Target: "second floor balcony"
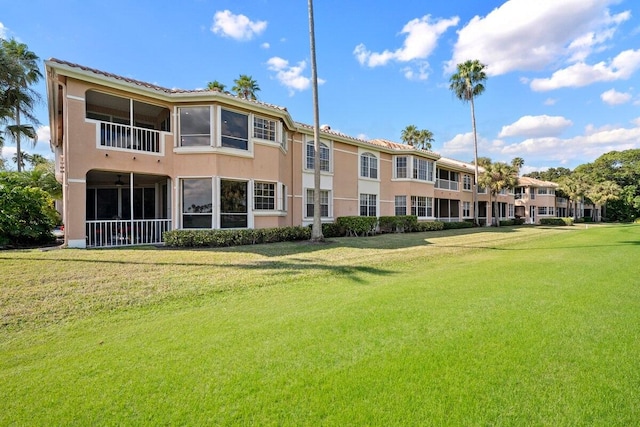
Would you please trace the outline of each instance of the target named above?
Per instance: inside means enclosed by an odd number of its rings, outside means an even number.
[[[163,154],[164,134],[170,131],[170,112],[169,108],[151,104],[133,99],[121,97],[89,89],[86,94],[86,120],[96,124],[96,140],[99,147],[155,154]]]

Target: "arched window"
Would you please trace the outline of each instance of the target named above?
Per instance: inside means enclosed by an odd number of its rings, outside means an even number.
[[[376,156],[370,153],[363,153],[360,157],[360,176],[368,178],[377,179],[378,177],[378,160]]]

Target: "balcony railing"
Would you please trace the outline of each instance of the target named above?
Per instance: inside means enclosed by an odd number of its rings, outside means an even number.
[[[458,191],[459,189],[459,184],[457,181],[453,181],[441,179],[437,179],[436,182],[436,188],[450,190],[454,191]]]
[[[131,150],[152,153],[160,153],[160,131],[132,126],[108,122],[100,122],[99,133],[100,146]]]
[[[171,228],[171,219],[150,219],[148,220],[102,220],[86,221],[86,231],[87,247],[110,247],[140,245],[157,244],[163,243],[163,233]]]

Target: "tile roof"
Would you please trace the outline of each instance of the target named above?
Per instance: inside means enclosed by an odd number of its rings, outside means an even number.
[[[46,62],[54,63],[105,77],[130,84],[146,88],[152,90],[172,95],[175,94],[209,94],[215,92],[221,95],[234,98],[283,111],[287,111],[286,107],[283,107],[255,100],[246,99],[226,92],[214,91],[206,89],[194,89],[190,90],[174,88],[172,89],[130,78],[118,75],[93,68],[62,60],[55,58],[51,58]]]
[[[518,177],[518,186],[545,187],[554,187],[554,188],[559,186],[559,184],[549,181],[545,181],[529,177]]]

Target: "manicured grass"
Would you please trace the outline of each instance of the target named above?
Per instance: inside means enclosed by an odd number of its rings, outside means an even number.
[[[450,231],[331,240],[329,244],[290,243],[217,250],[185,250],[153,249],[82,251],[73,250],[0,252],[1,289],[0,300],[0,425],[554,425],[635,425],[640,418],[640,284],[637,261],[640,257],[640,225],[582,226],[553,228],[531,227]]]

